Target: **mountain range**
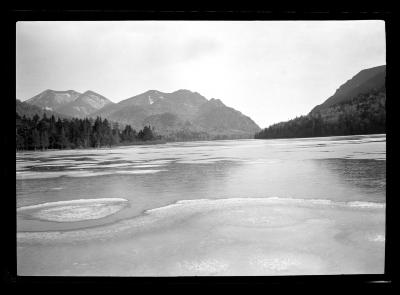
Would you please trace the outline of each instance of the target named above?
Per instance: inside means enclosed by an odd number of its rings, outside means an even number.
[[[90,90],[82,93],[72,90],[63,91],[47,90],[27,100],[23,104],[36,107],[43,111],[54,112],[69,117],[75,117],[79,118],[90,117],[94,118],[98,116],[123,125],[128,125],[137,130],[141,129],[146,125],[154,126],[156,133],[168,139],[176,140],[195,139],[219,139],[242,138],[251,138],[260,128],[253,120],[236,110],[225,105],[221,100],[213,98],[209,100],[197,92],[182,89],[171,93],[166,93],[155,90],[150,90],[143,93],[115,103],[103,96]]]

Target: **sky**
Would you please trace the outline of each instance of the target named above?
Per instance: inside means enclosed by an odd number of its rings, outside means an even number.
[[[383,21],[362,21],[98,21],[16,22],[16,97],[23,101],[32,97],[47,89],[59,90],[94,91],[116,103],[151,89],[169,93],[182,88],[197,92],[207,98],[221,99],[225,105],[232,107],[250,117],[262,128],[306,114],[316,105],[321,103],[334,94],[337,88],[363,69],[386,64],[385,25]]]

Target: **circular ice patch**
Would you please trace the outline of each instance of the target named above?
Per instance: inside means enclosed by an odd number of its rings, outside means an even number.
[[[44,203],[42,204],[21,207],[17,209],[17,212],[28,218],[35,219],[58,222],[72,222],[96,219],[102,218],[108,216],[117,212],[124,208],[128,203],[127,199],[117,198],[104,198],[100,199],[85,199],[66,201]]]

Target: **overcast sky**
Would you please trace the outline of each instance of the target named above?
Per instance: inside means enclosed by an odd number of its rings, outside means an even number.
[[[339,86],[363,69],[386,64],[385,30],[383,21],[245,21],[230,22],[226,21],[156,21],[76,22],[18,22],[16,40],[17,98],[24,101],[47,89],[84,91],[92,90],[116,102],[152,89],[164,92],[172,92],[179,89],[187,89],[198,92],[208,99],[215,98],[251,117],[262,128],[274,123],[306,114],[315,106],[331,96]]]

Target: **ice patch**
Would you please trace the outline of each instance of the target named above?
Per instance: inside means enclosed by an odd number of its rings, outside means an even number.
[[[151,160],[153,161],[143,162],[138,162],[135,164],[140,164],[147,165],[152,164],[150,165],[158,164],[156,165],[160,164],[162,165],[163,164],[168,164],[172,162],[174,160]]]
[[[44,172],[29,172],[21,171],[15,175],[17,180],[38,179],[42,179],[62,177],[73,177],[71,178],[80,177],[89,177],[110,175],[114,175],[118,174],[122,175],[137,174],[150,174],[159,172],[164,171],[168,171],[163,169],[153,170],[149,169],[145,170],[118,170],[96,171],[66,171]]]
[[[16,179],[19,180],[36,179],[55,178],[65,175],[65,173],[63,172],[28,172],[22,171],[18,173],[17,172]]]
[[[206,260],[194,261],[187,261],[180,262],[178,263],[178,267],[183,273],[187,273],[188,271],[193,274],[193,272],[198,273],[202,275],[205,275],[210,274],[208,275],[216,274],[227,269],[229,265],[226,263],[222,261],[215,259],[204,259]]]
[[[133,164],[131,163],[123,163],[107,164],[103,164],[99,163],[92,167],[104,168],[108,168],[121,167],[131,166]]]
[[[147,211],[150,212],[160,211],[176,207],[193,207],[194,204],[198,207],[211,206],[221,206],[239,204],[253,204],[258,205],[279,204],[297,204],[312,205],[335,206],[347,207],[362,208],[384,208],[386,203],[360,202],[336,202],[326,199],[306,199],[290,198],[271,197],[267,198],[235,198],[213,199],[204,199],[184,200],[180,200],[175,203],[162,207],[151,209]]]
[[[205,159],[187,160],[182,160],[178,161],[178,163],[185,164],[206,164],[215,163],[221,161],[226,161],[226,159],[225,158],[221,158],[219,159]]]
[[[376,234],[378,235],[374,235],[368,236],[368,240],[370,241],[377,242],[385,242],[385,236],[381,234]]]
[[[161,167],[165,165],[160,164],[145,164],[143,165],[134,165],[131,167],[136,168],[146,168]]]
[[[381,203],[370,202],[354,201],[352,202],[347,202],[348,206],[352,207],[369,208],[385,208],[385,204]]]
[[[291,271],[293,272],[297,269],[302,269],[306,268],[308,275],[316,272],[323,267],[323,263],[319,258],[299,252],[300,253],[280,252],[275,252],[270,254],[261,254],[255,256],[250,259],[250,265],[258,269],[273,273],[277,273]]]
[[[85,165],[79,165],[65,168],[68,169],[85,169],[89,168],[90,169],[98,167],[100,167],[96,164],[89,164]]]
[[[85,199],[66,201],[52,202],[28,206],[17,208],[17,212],[24,215],[26,217],[42,220],[58,222],[72,222],[102,218],[108,216],[117,212],[124,208],[128,203],[127,199],[117,198],[103,198],[101,199]]]
[[[243,160],[242,162],[246,164],[250,164],[252,165],[257,164],[255,165],[260,164],[275,164],[281,162],[281,160],[277,159],[261,159],[259,160]]]
[[[262,258],[256,257],[258,258],[254,258],[251,262],[252,265],[255,265],[259,267],[266,268],[270,270],[279,271],[286,270],[294,266],[299,265],[299,262],[295,260],[288,257],[260,257]]]
[[[142,169],[144,170],[134,170],[118,171],[114,171],[114,173],[121,174],[151,174],[160,172],[164,171],[168,171],[164,169],[160,169],[156,170],[155,169],[151,170],[151,169],[146,170]]]

